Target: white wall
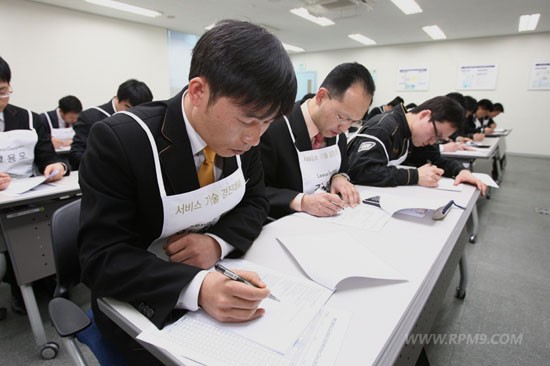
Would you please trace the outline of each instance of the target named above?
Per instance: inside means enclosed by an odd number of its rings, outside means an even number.
[[[21,0],[0,0],[0,54],[10,65],[12,72],[12,85],[14,92],[11,98],[11,104],[29,108],[39,113],[55,108],[60,97],[70,94],[77,96],[82,102],[85,108],[104,103],[115,95],[119,84],[132,77],[145,82],[153,93],[155,99],[165,99],[169,97],[168,45],[166,29],[98,16]]]
[[[457,77],[457,69],[460,64],[478,64],[489,63],[499,65],[496,90],[480,91],[458,91],[466,95],[470,95],[477,99],[486,98],[504,105],[505,112],[496,118],[499,127],[515,129],[507,139],[508,152],[527,154],[550,156],[549,129],[550,118],[547,108],[550,101],[550,90],[539,91],[527,90],[530,71],[533,63],[537,61],[550,60],[550,33],[539,33],[513,36],[426,43],[421,44],[342,50],[318,53],[293,54],[291,58],[297,70],[318,70],[317,80],[319,85],[331,69],[339,63],[356,61],[361,63],[376,74],[376,91],[373,105],[385,104],[397,95],[402,96],[406,103],[414,102],[419,103],[434,96],[456,91]],[[418,91],[406,92],[397,90],[397,71],[399,67],[427,66],[430,71],[429,91]]]

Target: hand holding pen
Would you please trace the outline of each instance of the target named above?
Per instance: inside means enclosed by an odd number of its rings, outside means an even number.
[[[443,169],[439,168],[431,163],[432,162],[428,160],[426,164],[417,169],[418,173],[418,185],[428,187],[437,187],[440,179],[444,172]]]
[[[221,273],[227,277],[233,280],[249,285],[258,288],[260,288],[254,284],[241,276],[230,270],[218,262],[215,266],[216,271],[220,272]],[[281,301],[276,297],[270,293],[268,297],[273,300],[274,300],[278,302]]]
[[[208,272],[202,282],[199,293],[198,304],[203,310],[215,319],[222,322],[245,322],[255,319],[264,315],[265,309],[259,307],[260,303],[269,295],[269,290],[256,273],[247,271],[240,270],[235,274],[253,284],[252,286],[237,280],[233,280],[229,275],[229,271],[224,274],[213,272]]]

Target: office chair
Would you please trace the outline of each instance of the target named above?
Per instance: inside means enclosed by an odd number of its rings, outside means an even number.
[[[80,268],[77,244],[77,236],[79,228],[80,206],[80,198],[56,210],[52,216],[51,227],[52,244],[55,264],[56,268],[57,284],[54,294],[54,298],[49,302],[49,314],[55,329],[61,337],[73,361],[78,365],[83,365],[87,364],[80,350],[75,338],[90,348],[102,366],[126,365],[125,361],[121,354],[105,339],[101,335],[94,321],[91,309],[85,313],[82,309],[68,299],[69,291],[80,282]]]

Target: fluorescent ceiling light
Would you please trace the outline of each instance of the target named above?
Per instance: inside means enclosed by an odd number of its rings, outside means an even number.
[[[524,15],[520,16],[519,25],[519,32],[525,31],[529,31],[534,30],[537,26],[540,16],[540,14],[536,13],[538,14]]]
[[[436,25],[432,25],[430,26],[425,26],[422,28],[432,39],[436,40],[445,39],[447,38],[443,31]]]
[[[299,47],[284,43],[282,43],[283,46],[285,50],[289,51],[298,52],[303,52],[306,50],[300,47]]]
[[[332,21],[332,20],[325,17],[318,17],[311,14],[309,12],[306,8],[294,8],[296,9],[291,9],[290,12],[305,19],[315,23],[322,26],[327,26],[336,24]]]
[[[418,13],[422,13],[422,10],[418,4],[413,0],[391,0],[401,11],[407,15]]]
[[[376,43],[375,41],[361,34],[349,34],[348,37],[358,42],[368,46],[371,45],[375,45]]]
[[[162,15],[160,12],[148,9],[135,6],[120,2],[111,0],[86,0],[87,2],[102,6],[108,7],[114,9],[140,15],[155,18],[153,17],[158,17]]]

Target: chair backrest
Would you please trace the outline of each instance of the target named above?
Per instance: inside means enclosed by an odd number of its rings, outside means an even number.
[[[51,234],[53,251],[57,277],[57,286],[55,290],[54,297],[61,296],[67,298],[71,288],[80,283],[80,274],[81,270],[79,262],[77,239],[79,229],[80,207],[81,200],[79,199],[61,207],[54,212],[51,222]]]

